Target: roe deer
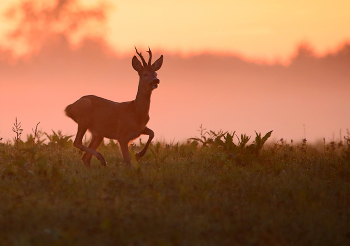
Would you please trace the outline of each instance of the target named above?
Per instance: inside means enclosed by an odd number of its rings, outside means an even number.
[[[131,168],[130,155],[128,149],[129,142],[137,138],[142,134],[149,135],[149,139],[143,149],[135,155],[138,159],[145,154],[150,143],[154,136],[154,132],[146,126],[149,120],[150,99],[152,91],[158,87],[159,81],[156,71],[161,68],[163,61],[163,55],[151,65],[152,54],[150,48],[147,52],[149,53],[149,60],[147,64],[141,53],[139,53],[135,47],[136,53],[141,58],[142,64],[135,55],[132,60],[132,67],[138,72],[139,78],[138,92],[135,100],[121,103],[115,102],[92,95],[84,96],[72,104],[67,106],[65,110],[66,115],[74,120],[78,125],[78,130],[73,145],[81,150],[85,152],[82,159],[86,167],[90,167],[90,162],[93,155],[100,161],[102,165],[107,166],[104,158],[101,153],[95,151],[105,137],[110,139],[114,139],[118,141],[121,149],[124,160],[127,166]],[[82,144],[83,137],[88,129],[91,133],[92,137],[88,148]]]

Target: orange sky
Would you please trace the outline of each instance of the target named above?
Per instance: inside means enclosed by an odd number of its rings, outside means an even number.
[[[264,133],[274,129],[273,138],[302,139],[340,138],[340,129],[345,135],[350,121],[348,106],[350,47],[343,44],[350,39],[350,1],[177,1],[175,5],[170,1],[104,1],[105,9],[95,1],[83,1],[86,6],[99,6],[108,12],[105,20],[85,23],[85,14],[92,16],[75,5],[68,11],[61,11],[64,15],[57,24],[50,13],[45,17],[32,16],[31,22],[11,23],[3,16],[0,22],[0,86],[2,93],[0,100],[0,137],[10,140],[13,136],[11,129],[16,116],[24,128],[24,137],[40,120],[42,129],[47,132],[60,129],[66,134],[75,134],[76,124],[64,115],[63,108],[84,95],[93,94],[115,101],[133,100],[136,94],[138,77],[131,65],[131,59],[134,54],[134,45],[144,52],[147,46],[151,47],[155,57],[164,54],[164,65],[158,73],[161,84],[152,96],[149,127],[155,131],[157,140],[183,140],[196,134],[200,123],[211,130],[225,130],[254,135],[254,130]],[[17,39],[9,39],[5,32],[17,25],[16,31],[24,34]],[[5,49],[9,49],[20,55],[33,51],[24,59],[12,60]],[[5,13],[10,5],[8,0],[1,0],[0,9]],[[80,36],[96,38],[86,40],[79,46],[74,46]],[[64,31],[74,23],[72,31]],[[300,43],[309,44],[303,46],[296,51]],[[286,61],[283,66],[275,60]]]
[[[259,59],[271,61],[279,60],[286,61],[295,51],[295,47],[298,43],[307,42],[311,44],[319,54],[334,50],[346,40],[350,40],[350,1],[340,0],[286,0],[282,1],[274,0],[249,0],[245,1],[237,0],[228,1],[224,0],[207,1],[203,0],[180,0],[175,2],[167,0],[153,0],[147,1],[133,0],[123,1],[111,0],[107,1],[83,0],[84,5],[93,6],[104,2],[109,10],[106,30],[102,30],[104,38],[120,53],[129,53],[131,48],[135,45],[145,47],[150,46],[156,49],[160,49],[176,53],[189,54],[207,52],[214,52],[240,54],[251,59]],[[0,9],[4,11],[12,4],[20,0],[1,0]],[[3,19],[0,23],[0,34],[8,28],[9,22]],[[0,40],[4,43],[4,34]],[[93,31],[100,33],[101,29]]]

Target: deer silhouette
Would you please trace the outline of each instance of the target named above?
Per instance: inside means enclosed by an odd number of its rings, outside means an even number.
[[[146,126],[149,120],[149,111],[152,91],[157,88],[160,82],[156,72],[161,68],[163,61],[163,55],[152,64],[152,53],[149,47],[148,51],[149,55],[149,60],[147,64],[141,53],[139,53],[135,47],[136,52],[142,61],[142,65],[135,55],[132,59],[132,67],[138,72],[139,80],[138,91],[135,100],[120,103],[112,101],[92,95],[84,96],[72,104],[68,105],[65,110],[66,115],[72,119],[78,124],[78,128],[75,140],[73,145],[79,149],[85,151],[82,160],[86,167],[90,167],[90,162],[93,155],[99,160],[102,165],[108,166],[103,156],[96,150],[104,138],[114,139],[118,141],[120,146],[125,163],[129,167],[131,167],[131,160],[128,148],[129,142],[137,138],[142,134],[149,136],[148,140],[143,149],[135,155],[138,158],[143,157],[154,136],[154,132]],[[88,148],[82,144],[83,137],[88,129],[91,133],[92,137]]]

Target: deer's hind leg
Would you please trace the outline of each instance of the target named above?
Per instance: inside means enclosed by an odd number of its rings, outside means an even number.
[[[88,128],[82,125],[79,125],[78,123],[78,129],[76,137],[74,141],[73,145],[81,150],[91,154],[92,155],[93,155],[100,161],[102,165],[106,166],[106,163],[104,158],[101,153],[100,153],[95,150],[90,148],[83,145],[82,142],[83,137],[86,132]],[[84,163],[85,165],[85,162]]]
[[[96,150],[103,140],[103,137],[95,135],[92,135],[91,141],[88,147],[89,148],[93,150]],[[93,155],[91,153],[87,152],[83,155],[82,160],[84,162],[85,166],[90,167],[90,165],[91,159]],[[104,165],[107,166],[107,164]]]

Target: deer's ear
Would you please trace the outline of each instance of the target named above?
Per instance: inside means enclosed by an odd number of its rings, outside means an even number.
[[[142,69],[143,68],[140,61],[138,60],[136,56],[134,56],[132,60],[132,65],[134,69],[138,72],[140,72]]]
[[[163,61],[163,55],[161,55],[161,57],[152,64],[152,67],[154,71],[156,71],[160,69],[162,65]]]

